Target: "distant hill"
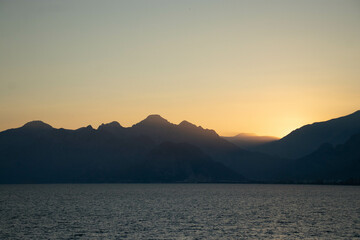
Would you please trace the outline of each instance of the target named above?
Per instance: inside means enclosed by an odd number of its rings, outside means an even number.
[[[257,146],[262,145],[266,143],[272,142],[278,140],[279,140],[279,138],[271,136],[258,136],[254,134],[245,133],[241,133],[237,135],[232,137],[222,137],[226,140],[244,149],[248,149]]]
[[[279,140],[250,148],[253,150],[285,158],[290,158],[294,159],[302,157],[314,151],[324,143],[329,143],[333,145],[344,143],[346,141],[354,134],[360,133],[360,110],[352,114],[342,117],[322,122],[318,122],[304,126],[295,130],[283,138]]]
[[[165,122],[152,121],[151,117],[131,128],[124,128],[117,122],[101,125],[98,129],[94,129],[90,126],[74,130],[56,129],[47,124],[40,121],[34,121],[26,124],[21,128],[7,130],[0,133],[0,183],[50,183],[73,182],[235,182],[244,181],[244,177],[220,163],[216,162],[199,148],[189,143],[174,143],[162,141],[173,136],[174,127],[181,129],[184,126],[169,125]],[[198,143],[203,136],[197,131],[192,140]],[[179,141],[191,136],[185,131]],[[195,128],[213,136],[213,132]],[[161,120],[157,116],[155,120]],[[172,129],[166,129],[168,125]],[[205,140],[204,146],[208,145]]]
[[[289,167],[285,179],[293,181],[310,182],[332,183],[348,181],[350,183],[360,183],[360,134],[355,134],[346,143],[337,145],[335,147],[330,144],[324,144],[312,153],[302,158],[293,161]]]

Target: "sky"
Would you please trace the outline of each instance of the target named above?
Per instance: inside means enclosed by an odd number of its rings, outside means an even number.
[[[8,1],[0,0],[0,131],[21,126],[30,120],[41,120],[55,127],[74,129],[91,124],[95,128],[100,124],[116,120],[123,126],[128,127],[140,121],[150,114],[159,114],[171,122],[176,123],[186,120],[203,127],[216,130],[220,135],[228,136],[240,133],[252,133],[282,137],[302,125],[346,115],[360,109],[360,0],[284,0],[214,1],[210,0],[154,1],[65,0],[61,1],[43,0],[14,0]]]

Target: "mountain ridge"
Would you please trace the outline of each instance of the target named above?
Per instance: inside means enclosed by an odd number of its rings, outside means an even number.
[[[107,124],[101,124],[96,130],[90,125],[73,130],[52,127],[48,124],[40,121],[31,121],[23,127],[0,132],[0,183],[48,183],[77,182],[242,182],[246,180],[239,173],[214,160],[212,156],[202,150],[208,143],[201,140],[207,138],[207,131],[194,125],[197,132],[194,136],[187,131],[178,136],[184,126],[173,125],[158,115],[152,115],[135,126],[124,129],[118,122],[111,122]],[[219,138],[209,138],[209,142],[215,141],[214,145],[218,145]],[[170,163],[176,164],[176,169]],[[154,123],[158,127],[154,129]]]
[[[279,140],[251,148],[251,150],[257,151],[281,157],[294,159],[302,157],[314,151],[324,143],[329,143],[334,145],[343,143],[348,140],[351,136],[360,132],[360,111],[357,111],[348,115],[328,120],[328,121],[317,122],[305,125],[293,131],[289,134]]]

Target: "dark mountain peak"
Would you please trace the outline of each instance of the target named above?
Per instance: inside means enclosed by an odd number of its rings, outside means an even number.
[[[159,126],[170,125],[170,122],[169,122],[165,119],[161,117],[161,116],[157,114],[152,114],[154,115],[149,115],[147,118],[136,124],[133,126]]]
[[[180,128],[181,129],[189,132],[189,131],[193,133],[205,134],[209,136],[214,136],[218,137],[218,135],[214,130],[210,129],[204,129],[203,127],[199,126],[196,125],[189,122],[185,120],[178,125]]]
[[[185,120],[181,122],[178,126],[188,128],[197,128],[197,126],[196,125],[189,122]]]
[[[23,126],[23,128],[32,129],[52,129],[52,126],[43,122],[39,120],[34,120],[36,121],[32,121],[27,123]]]
[[[164,122],[163,123],[165,122],[168,123],[168,121],[159,115],[157,114],[151,114],[153,115],[149,115],[144,121],[149,122],[160,123]]]
[[[86,126],[88,127],[82,127],[77,129],[76,131],[82,131],[87,130],[87,131],[91,130],[91,131],[95,129],[90,125]]]
[[[116,121],[115,121],[108,123],[104,124],[104,123],[99,126],[98,129],[99,130],[113,130],[120,129],[124,128]]]

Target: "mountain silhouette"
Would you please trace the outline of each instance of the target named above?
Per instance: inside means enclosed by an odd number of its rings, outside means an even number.
[[[356,134],[343,144],[333,145],[328,143],[324,144],[312,153],[302,158],[296,160],[292,162],[288,169],[286,178],[288,180],[306,182],[320,182],[329,183],[349,181],[357,181],[358,185],[360,182],[360,134]]]
[[[132,126],[135,128],[143,128],[154,127],[158,128],[165,127],[173,125],[165,119],[161,117],[161,116],[157,114],[152,114],[154,115],[150,115],[146,118],[140,122]]]
[[[118,122],[114,121],[106,124],[101,124],[98,128],[97,130],[102,131],[114,132],[117,131],[124,129]]]
[[[73,182],[213,182],[234,182],[245,181],[242,176],[220,163],[216,162],[199,148],[189,143],[158,142],[160,136],[165,139],[164,135],[160,130],[165,131],[163,123],[170,124],[156,117],[150,117],[133,127],[124,129],[119,123],[115,122],[100,125],[98,129],[88,126],[74,130],[56,129],[45,123],[38,121],[30,122],[17,129],[10,129],[0,133],[0,183],[50,183]],[[159,136],[146,134],[154,124],[161,124],[158,130]],[[139,133],[140,128],[145,132]]]
[[[186,121],[176,124],[171,123],[159,115],[151,115],[131,127],[123,127],[117,122],[102,124],[95,130],[91,125],[74,130],[57,129],[41,121],[32,121],[21,127],[0,132],[0,183],[26,183],[99,182],[249,182],[302,182],[353,183],[358,181],[358,169],[360,143],[359,138],[359,111],[351,115],[325,122],[308,125],[296,130],[283,139],[252,148],[263,150],[273,145],[276,155],[260,152],[245,150],[221,137],[213,130],[206,129]],[[280,150],[297,154],[297,145],[303,157],[295,158],[278,157]]]
[[[360,110],[349,115],[327,121],[310,124],[295,130],[280,140],[268,143],[252,148],[250,149],[257,151],[286,158],[296,159],[304,156],[314,151],[324,143],[329,143],[334,145],[343,143],[348,140],[351,136],[360,132]]]
[[[213,157],[238,150],[238,147],[222,138],[213,130],[205,129],[200,126],[197,126],[187,121],[183,121],[178,125],[169,122],[159,115],[149,115],[147,118],[127,129],[126,133],[128,136],[149,137],[154,141],[159,144],[166,141],[177,143],[187,142],[200,148],[205,152]]]
[[[25,124],[22,128],[29,129],[52,129],[52,126],[43,122],[39,120],[34,120],[36,121],[32,121]]]

